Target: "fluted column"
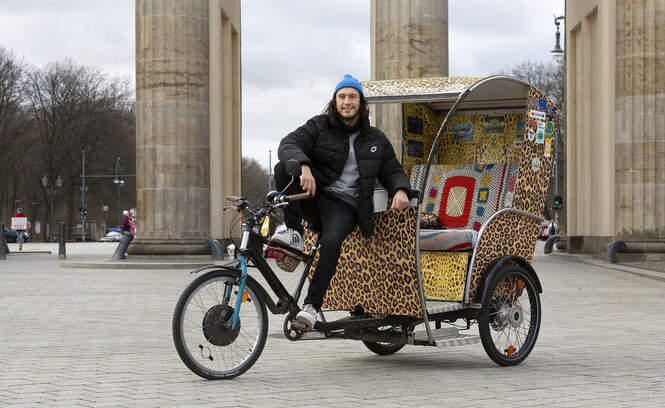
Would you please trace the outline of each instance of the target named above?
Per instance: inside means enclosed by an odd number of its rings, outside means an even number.
[[[137,190],[138,227],[136,239],[129,248],[129,254],[189,254],[204,253],[203,242],[210,234],[210,209],[209,66],[208,0],[136,0],[136,36]]]
[[[448,76],[448,0],[371,0],[371,80],[436,77]],[[395,147],[398,157],[401,157],[401,147],[398,143],[401,139],[401,111],[399,105],[375,105],[373,108],[375,125],[384,131]]]
[[[640,241],[650,243],[665,243],[665,0],[617,0],[616,15],[616,146],[616,235],[627,241]]]

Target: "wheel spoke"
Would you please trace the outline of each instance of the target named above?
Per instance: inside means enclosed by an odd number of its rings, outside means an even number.
[[[479,319],[479,328],[483,345],[489,356],[500,365],[513,365],[519,363],[529,354],[535,343],[540,323],[540,313],[538,296],[531,277],[526,274],[522,268],[516,265],[509,265],[498,273],[490,284],[489,300],[484,299],[484,310]]]

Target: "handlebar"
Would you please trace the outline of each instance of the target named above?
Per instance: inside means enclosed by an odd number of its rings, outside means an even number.
[[[296,201],[310,198],[311,194],[308,192],[303,192],[305,193],[301,193],[288,196],[283,196],[286,198],[283,200],[287,202],[292,201]]]
[[[310,198],[311,194],[308,192],[301,193],[292,195],[284,195],[276,197],[275,200],[277,202],[286,202],[297,201]],[[242,199],[242,197],[231,195],[229,195],[226,197],[228,201],[234,201],[236,202]]]

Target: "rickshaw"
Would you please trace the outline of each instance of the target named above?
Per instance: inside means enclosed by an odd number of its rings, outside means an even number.
[[[362,84],[369,103],[393,103],[402,111],[401,159],[416,196],[404,211],[385,210],[385,201],[375,205],[375,231],[371,238],[363,238],[358,228],[345,240],[335,275],[326,294],[322,311],[312,331],[325,338],[361,340],[369,350],[382,356],[396,353],[406,345],[449,347],[481,342],[489,358],[501,366],[517,365],[525,360],[535,346],[541,322],[540,282],[531,262],[540,225],[551,171],[556,108],[544,94],[524,81],[504,76],[369,81]],[[295,320],[302,289],[317,263],[318,232],[308,230],[304,252],[271,242],[259,232],[262,220],[278,208],[308,197],[304,194],[290,196],[271,191],[264,203],[254,206],[242,197],[229,196],[229,207],[242,215],[242,238],[234,261],[227,265],[212,265],[196,269],[192,274],[204,273],[193,280],[180,296],[174,312],[172,328],[175,346],[184,364],[196,374],[207,379],[230,379],[247,371],[258,360],[267,339],[268,312],[286,315],[283,327],[285,337],[296,342],[313,334]],[[296,289],[290,294],[268,262],[286,271],[302,268]],[[293,178],[299,176],[299,163],[285,164]],[[259,270],[264,286],[247,271],[253,267]],[[328,321],[326,314],[343,311],[343,317]],[[478,334],[470,332],[477,324]]]

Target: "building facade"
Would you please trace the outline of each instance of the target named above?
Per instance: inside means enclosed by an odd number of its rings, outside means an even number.
[[[665,0],[577,0],[566,2],[566,91],[567,223],[568,247],[571,252],[603,253],[611,241],[619,239],[627,243],[628,252],[636,254],[665,254]]]

